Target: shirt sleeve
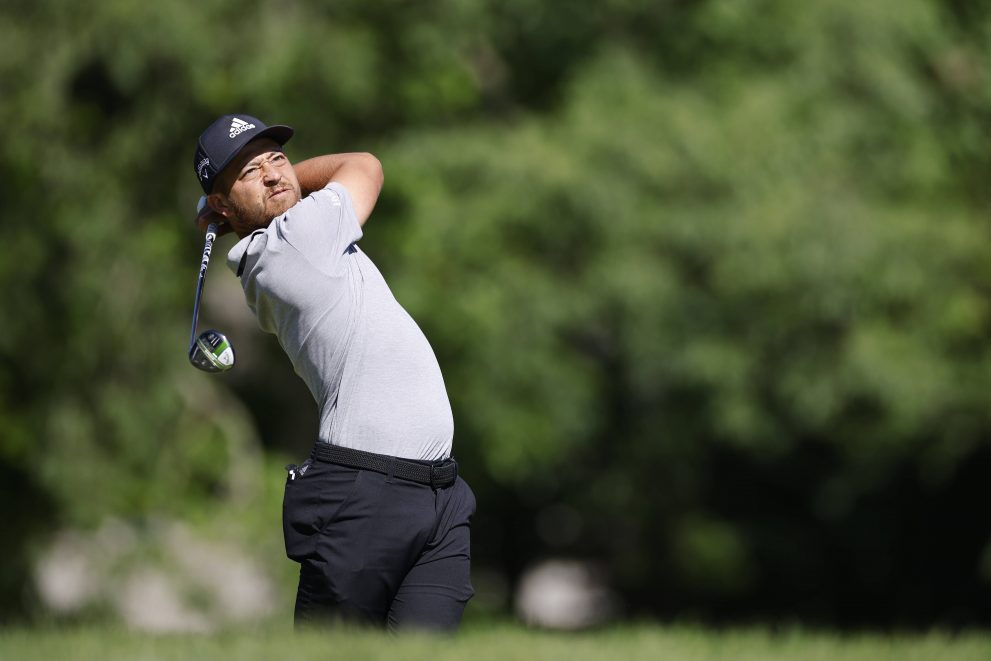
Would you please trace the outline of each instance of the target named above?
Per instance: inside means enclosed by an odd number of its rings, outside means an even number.
[[[342,184],[332,181],[324,188],[309,195],[276,221],[279,225],[279,232],[288,243],[315,264],[326,264],[340,259],[350,247],[362,237],[362,230],[355,213],[350,195]]]

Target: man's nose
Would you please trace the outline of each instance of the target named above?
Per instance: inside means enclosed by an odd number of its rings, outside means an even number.
[[[264,181],[267,183],[276,183],[281,177],[281,176],[277,169],[271,164],[266,162],[261,165]]]

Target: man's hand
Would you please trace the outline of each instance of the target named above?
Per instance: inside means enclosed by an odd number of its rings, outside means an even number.
[[[222,236],[232,231],[230,225],[226,222],[225,218],[212,209],[206,202],[206,197],[202,196],[197,205],[197,214],[194,221],[199,230],[205,234],[209,225],[213,223],[217,225],[217,237]]]

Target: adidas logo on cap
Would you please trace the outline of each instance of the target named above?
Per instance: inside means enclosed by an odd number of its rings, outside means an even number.
[[[256,128],[255,124],[246,122],[236,117],[232,121],[230,128],[229,137],[232,139],[244,131],[251,129]]]

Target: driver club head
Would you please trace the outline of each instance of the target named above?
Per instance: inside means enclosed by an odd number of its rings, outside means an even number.
[[[189,361],[196,368],[209,372],[220,372],[229,370],[234,366],[235,358],[233,347],[225,335],[216,330],[203,331],[197,338],[189,353]]]

